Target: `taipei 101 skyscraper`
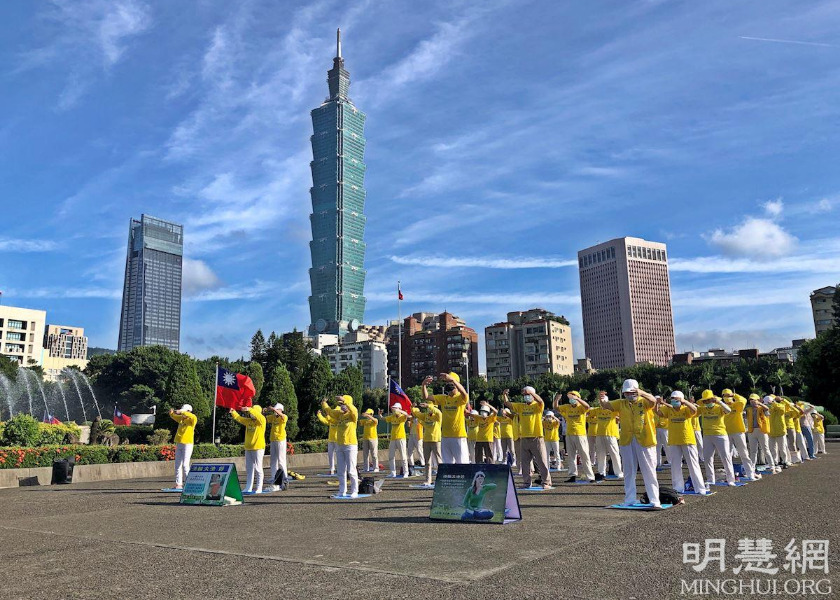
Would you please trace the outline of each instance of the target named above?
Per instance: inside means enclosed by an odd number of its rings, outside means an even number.
[[[313,156],[311,167],[313,185],[310,191],[312,206],[311,222],[312,238],[310,245],[312,266],[309,271],[311,287],[309,301],[311,320],[309,335],[322,333],[343,335],[347,332],[356,330],[363,321],[366,300],[364,296],[365,217],[364,160],[365,141],[364,134],[365,115],[356,108],[348,96],[350,77],[341,54],[341,37],[338,29],[336,55],[327,77],[329,96],[319,107],[311,111],[313,130],[311,141]]]

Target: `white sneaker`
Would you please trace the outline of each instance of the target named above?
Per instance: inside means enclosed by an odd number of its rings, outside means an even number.
[[[376,473],[380,472],[380,469],[378,468],[376,468],[372,471],[375,473]]]
[[[390,475],[390,476],[395,478],[396,476],[397,478],[397,474],[396,471],[392,471]]]
[[[737,486],[735,482],[727,482],[727,486],[731,487],[735,487]]]
[[[358,498],[358,493],[353,493],[348,495],[349,498]]]

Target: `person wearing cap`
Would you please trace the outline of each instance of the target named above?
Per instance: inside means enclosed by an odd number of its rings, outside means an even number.
[[[522,470],[523,488],[530,488],[532,480],[531,475],[531,463],[534,462],[541,478],[544,489],[551,489],[551,479],[548,467],[546,448],[543,437],[542,416],[544,408],[544,402],[532,386],[526,386],[521,391],[523,402],[511,403],[507,394],[507,390],[503,391],[503,400],[506,407],[519,416],[519,427],[521,446],[520,466]]]
[[[421,422],[423,426],[423,444],[424,460],[426,467],[426,477],[425,486],[432,486],[432,470],[442,463],[441,448],[441,427],[442,413],[432,402],[420,402],[419,408],[415,407],[412,410],[413,416]]]
[[[560,453],[560,440],[559,435],[560,421],[551,410],[545,410],[543,418],[543,425],[544,437],[548,459],[549,469],[553,468],[558,470],[562,469],[562,461]]]
[[[402,410],[402,406],[399,402],[395,402],[390,406],[391,414],[385,417],[385,421],[390,424],[389,459],[389,464],[391,476],[397,477],[396,462],[396,456],[399,452],[402,463],[400,474],[405,477],[409,477],[409,464],[406,443],[406,437],[405,424],[408,418],[408,413]]]
[[[378,434],[377,430],[378,424],[378,419],[374,418],[374,409],[367,409],[360,417],[359,423],[363,428],[362,445],[364,469],[365,472],[379,472],[378,453]]]
[[[197,418],[193,411],[192,405],[184,404],[179,410],[169,410],[169,416],[179,424],[176,433],[174,441],[176,446],[175,461],[175,489],[182,489],[184,480],[188,473],[190,468],[190,463],[194,445],[194,432],[197,422]]]
[[[439,375],[439,380],[444,382],[444,394],[434,395],[429,392],[428,387],[434,381],[430,375],[423,380],[421,392],[423,400],[427,402],[433,402],[442,413],[441,430],[441,451],[443,463],[452,464],[465,464],[469,462],[469,453],[467,445],[467,434],[465,424],[464,408],[468,403],[468,394],[460,382],[459,376],[453,372]]]
[[[813,421],[811,414],[813,406],[803,401],[800,401],[795,404],[803,411],[799,421],[802,440],[807,451],[808,461],[815,458],[814,450],[813,427]]]
[[[319,410],[317,413],[318,420],[323,424],[328,426],[328,443],[327,448],[329,468],[329,474],[332,475],[336,473],[336,449],[337,423],[326,414]]]
[[[337,475],[339,482],[338,496],[354,498],[358,496],[359,480],[357,470],[358,444],[357,436],[358,416],[358,411],[354,405],[352,395],[341,395],[335,397],[337,408],[332,408],[327,404],[326,400],[322,401],[322,409],[336,424],[336,449]],[[350,491],[348,495],[347,484],[348,478],[350,482]]]
[[[791,457],[788,450],[786,437],[787,429],[787,414],[789,409],[783,398],[779,396],[769,395],[762,399],[769,408],[769,441],[772,458],[777,466],[775,471],[779,472],[779,468],[787,469],[791,461]]]
[[[746,398],[735,393],[730,389],[724,389],[721,394],[724,403],[732,410],[724,416],[724,424],[730,444],[730,449],[734,449],[740,458],[745,480],[752,481],[762,478],[755,470],[755,464],[750,457],[746,440],[744,415],[746,404]]]
[[[710,486],[716,484],[714,455],[719,455],[725,474],[727,484],[735,487],[735,477],[729,441],[723,417],[732,411],[719,397],[714,395],[713,390],[707,389],[702,392],[701,399],[697,409],[702,420],[702,428],[705,446],[704,455],[707,481]]]
[[[637,380],[627,379],[622,384],[622,400],[609,400],[604,397],[601,401],[601,407],[618,412],[621,424],[619,446],[624,473],[625,505],[632,505],[638,503],[636,480],[637,469],[641,470],[644,483],[649,502],[654,508],[660,508],[659,487],[656,472],[656,439],[655,426],[656,416],[653,409],[656,405],[654,396],[640,389]]]
[[[493,463],[493,458],[492,448],[493,440],[493,433],[498,411],[486,401],[481,401],[477,415],[473,417],[476,423],[475,459],[474,463]]]
[[[288,418],[284,412],[284,407],[282,403],[278,403],[273,406],[266,409],[266,421],[270,428],[269,441],[270,439],[270,480],[272,484],[271,491],[277,491],[281,488],[276,483],[276,478],[278,471],[282,470],[285,476],[288,476],[287,459],[286,455],[287,449],[287,443],[286,426]]]
[[[668,455],[667,454],[669,425],[666,417],[660,416],[658,414],[656,424],[657,450],[656,449],[657,459],[657,466],[658,468],[669,463]],[[659,405],[664,401],[661,396],[655,396]]]
[[[409,428],[407,445],[408,462],[412,467],[415,463],[415,453],[419,461],[420,467],[425,467],[425,462],[423,452],[423,427],[422,423],[410,414],[406,424]]]
[[[660,400],[655,410],[668,424],[668,445],[666,449],[669,455],[669,459],[673,488],[681,493],[685,492],[685,482],[682,469],[682,461],[685,460],[694,490],[697,494],[708,495],[709,491],[705,483],[699,463],[695,437],[691,419],[698,414],[698,407],[684,398],[684,394],[680,391],[673,391],[667,404]]]
[[[477,410],[473,409],[468,412],[465,412],[465,422],[467,430],[467,439],[469,462],[476,463],[475,456],[476,442],[478,426],[478,420],[479,414]]]
[[[509,454],[511,458],[511,467],[516,466],[516,457],[514,431],[514,420],[511,411],[507,408],[502,408],[502,414],[497,419],[500,429],[501,455],[500,462],[507,462]]]
[[[815,449],[815,454],[826,454],[824,421],[824,416],[817,411],[816,408],[812,408],[811,414],[813,422],[813,429]]]
[[[783,402],[786,406],[786,430],[787,442],[791,459],[791,464],[797,464],[804,462],[800,450],[797,446],[797,426],[799,422],[800,410],[788,399],[781,396]]]
[[[258,494],[262,493],[264,475],[263,470],[263,461],[265,450],[265,439],[266,419],[262,412],[261,407],[256,404],[239,412],[231,408],[230,413],[234,420],[245,426],[245,436],[244,440],[246,469],[246,488],[243,494]]]
[[[748,404],[745,410],[746,426],[746,434],[748,442],[750,459],[753,465],[758,466],[759,452],[764,465],[775,473],[776,467],[769,445],[769,419],[770,410],[761,400],[759,394],[753,393],[748,397]]]
[[[618,446],[619,430],[617,419],[619,411],[603,408],[603,401],[608,400],[606,391],[599,391],[598,408],[591,410],[589,414],[593,415],[595,419],[595,443],[597,450],[597,460],[595,478],[597,482],[603,480],[607,474],[607,458],[611,460],[614,475],[619,478],[623,478],[622,463]]]
[[[557,393],[554,398],[554,407],[556,412],[564,417],[566,421],[566,436],[567,464],[569,471],[569,477],[567,482],[576,482],[578,474],[577,457],[580,457],[582,476],[593,483],[595,479],[589,453],[589,446],[585,427],[586,415],[591,408],[581,397],[580,393],[576,391],[569,391],[567,395],[568,404],[560,404],[563,395]]]

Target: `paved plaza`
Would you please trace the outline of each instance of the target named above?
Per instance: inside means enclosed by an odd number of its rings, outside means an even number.
[[[381,495],[354,501],[334,501],[328,497],[336,488],[310,468],[305,481],[294,482],[288,492],[248,498],[245,505],[229,507],[180,506],[176,495],[159,492],[169,480],[135,480],[0,490],[2,564],[0,598],[410,598],[594,598],[675,598],[680,596],[680,580],[698,577],[683,561],[682,542],[702,542],[708,538],[726,538],[731,559],[741,538],[769,538],[781,558],[790,539],[831,540],[829,579],[837,570],[837,516],[840,451],[740,488],[717,488],[714,497],[686,497],[686,505],[660,512],[605,511],[604,506],[623,500],[623,483],[612,480],[593,485],[559,484],[554,491],[520,493],[523,522],[506,525],[443,523],[428,520],[431,492],[407,487],[419,480],[387,481]],[[661,483],[669,485],[669,471],[659,472]]]

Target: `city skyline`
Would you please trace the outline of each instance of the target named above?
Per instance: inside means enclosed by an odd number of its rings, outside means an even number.
[[[834,116],[831,35],[840,18],[830,3],[813,3],[806,12],[773,1],[761,13],[730,4],[615,6],[565,3],[523,11],[507,2],[455,7],[433,2],[399,14],[393,6],[370,12],[327,1],[294,7],[283,18],[257,2],[225,11],[206,6],[189,15],[163,3],[121,0],[110,3],[2,6],[0,16],[22,25],[0,41],[7,90],[0,102],[6,117],[0,126],[1,186],[11,227],[0,238],[0,285],[8,304],[48,310],[58,321],[84,325],[91,346],[113,347],[119,324],[126,218],[144,212],[185,224],[186,230],[182,349],[198,356],[245,354],[252,331],[307,329],[308,216],[310,109],[323,98],[323,66],[337,26],[353,35],[347,61],[354,66],[354,99],[373,117],[368,125],[367,324],[383,324],[396,317],[395,281],[403,280],[404,313],[449,310],[479,331],[511,310],[540,306],[571,320],[576,359],[584,348],[575,252],[620,235],[662,240],[669,245],[677,350],[789,345],[791,339],[814,336],[809,293],[840,280],[836,258],[840,240],[823,225],[837,218],[840,183],[830,151],[838,134],[823,127]]]

